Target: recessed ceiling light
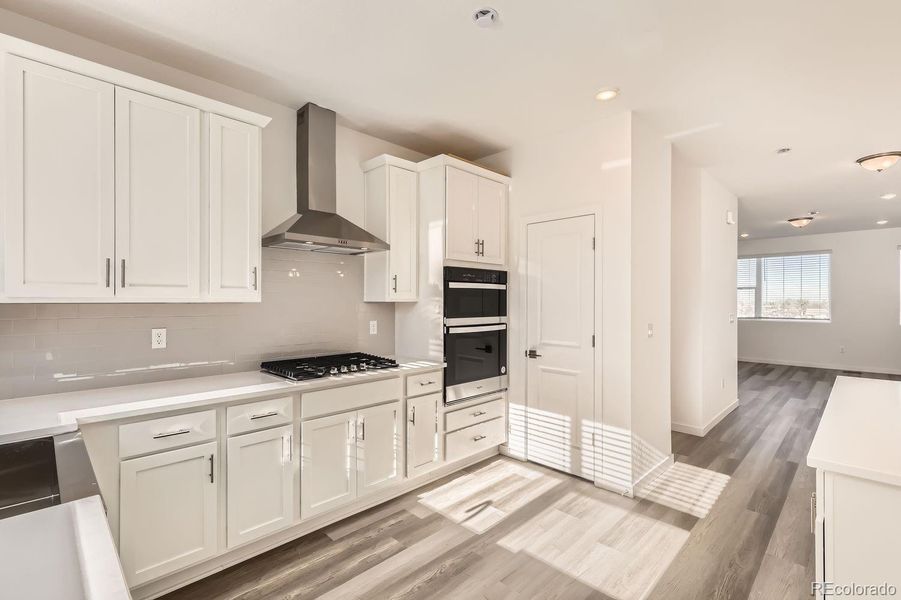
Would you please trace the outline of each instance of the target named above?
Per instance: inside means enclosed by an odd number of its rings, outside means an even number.
[[[888,223],[888,221],[884,219],[881,219],[876,222],[877,225],[884,225]]]
[[[499,15],[495,9],[488,7],[477,10],[474,12],[472,18],[475,23],[480,27],[486,28],[491,26],[496,23]]]
[[[611,100],[615,98],[619,95],[619,89],[614,87],[609,87],[600,90],[595,96],[597,100],[603,101],[607,101]]]
[[[741,233],[740,236],[741,238],[745,238],[749,237],[749,234],[747,233]]]
[[[788,147],[783,147],[776,150],[777,155],[778,154],[784,154],[788,153],[792,151],[792,148]]]
[[[893,166],[901,159],[901,151],[892,151],[865,156],[856,160],[857,164],[870,171],[880,172]]]
[[[808,225],[814,220],[812,216],[803,217],[791,218],[786,221],[796,228],[802,228]]]
[[[895,199],[897,195],[894,193],[886,193],[879,197],[882,199],[886,200],[890,200]]]

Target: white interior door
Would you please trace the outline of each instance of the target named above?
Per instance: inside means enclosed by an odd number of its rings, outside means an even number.
[[[291,525],[294,512],[294,453],[293,424],[277,428],[234,436],[227,440],[227,541],[230,548]]]
[[[14,56],[6,56],[6,129],[8,193],[2,224],[6,242],[6,294],[17,297],[80,298],[113,297],[110,267],[114,256],[114,87],[110,84]]]
[[[594,216],[589,215],[529,224],[527,228],[527,341],[530,357],[526,358],[527,368],[526,445],[528,460],[593,480],[594,388],[594,335],[595,287]]]
[[[200,113],[198,109],[123,88],[116,88],[116,221],[117,297],[194,298],[199,297],[200,237]]]

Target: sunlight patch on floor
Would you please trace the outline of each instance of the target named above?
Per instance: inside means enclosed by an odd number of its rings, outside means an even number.
[[[622,600],[641,600],[648,594],[682,547],[689,535],[688,531],[632,511],[635,501],[611,494],[606,498],[571,492],[500,540],[497,544],[513,553],[522,552],[571,576],[607,595]]]
[[[636,495],[651,501],[700,518],[706,517],[730,480],[729,476],[715,471],[677,462],[643,489]]]
[[[548,475],[528,465],[507,460],[497,460],[484,467],[456,478],[441,486],[420,495],[418,503],[436,512],[476,533],[483,533],[506,517],[562,482],[560,478]]]

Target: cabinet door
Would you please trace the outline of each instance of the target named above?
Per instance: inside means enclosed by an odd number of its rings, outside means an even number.
[[[228,439],[227,470],[227,530],[228,548],[233,547],[289,526],[293,519],[294,495],[294,453],[293,426],[289,425],[273,429],[240,435]]]
[[[389,198],[388,203],[389,239],[390,249],[388,255],[389,299],[396,301],[416,301],[417,291],[417,269],[418,259],[417,236],[417,174],[391,165],[389,169]]]
[[[209,114],[208,119],[209,134],[208,141],[209,241],[209,292],[212,297],[246,301],[260,301],[259,287],[261,247],[260,238],[260,128],[217,115]]]
[[[357,459],[357,495],[361,496],[400,481],[401,476],[401,445],[400,403],[396,402],[365,409],[358,411]]]
[[[351,501],[356,497],[355,448],[355,435],[356,413],[352,412],[310,420],[302,423],[301,444],[301,517],[305,518],[338,507]]]
[[[120,467],[120,555],[126,578],[132,587],[212,556],[217,552],[218,472],[217,443],[211,442],[205,444],[123,461]]]
[[[477,234],[477,226],[478,176],[452,167],[446,167],[446,258],[458,260],[474,261],[478,259]]]
[[[8,190],[3,228],[5,243],[5,292],[11,297],[80,298],[112,297],[114,289],[108,277],[114,255],[114,88],[110,84],[10,55],[6,57],[6,129]]]
[[[438,407],[442,397],[440,393],[420,397],[407,400],[407,436],[406,440],[407,452],[407,477],[413,477],[430,470],[440,463],[440,448],[439,444],[440,436],[438,428]]]
[[[478,184],[478,206],[477,211],[478,237],[481,241],[481,251],[478,261],[496,264],[504,264],[505,260],[506,234],[506,186],[502,183],[479,177]]]
[[[200,206],[200,114],[197,109],[123,88],[116,88],[116,242],[117,276],[116,295],[128,298],[195,298],[199,296]]]

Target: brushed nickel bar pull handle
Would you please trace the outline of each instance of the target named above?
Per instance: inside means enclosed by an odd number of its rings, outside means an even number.
[[[411,413],[412,415],[411,420],[411,424],[415,425],[416,421],[415,412],[415,407],[414,405],[411,409]]]
[[[111,258],[106,258],[105,284],[108,289],[111,283]]]
[[[398,276],[395,274],[393,277],[393,292],[397,293],[397,284]]]
[[[420,387],[421,386],[425,386],[432,385],[436,384],[436,381],[435,381],[429,380],[431,381],[423,382],[419,382]]]
[[[478,256],[479,256],[479,239],[476,239],[475,242],[475,255]]]
[[[360,436],[361,441],[365,441],[365,418],[361,418],[360,425],[361,423],[361,438]]]
[[[126,261],[123,257],[123,259],[121,259],[121,277],[120,288],[124,288],[126,284],[125,274],[126,268]]]
[[[481,416],[487,414],[487,412],[485,411],[479,411],[472,413],[472,415],[470,416],[476,417]]]
[[[270,411],[270,412],[252,415],[251,415],[249,419],[251,420],[255,420],[259,419],[266,418],[278,415],[280,413],[277,411]]]
[[[484,251],[484,239],[480,240],[480,256],[485,256]]]
[[[473,441],[479,441],[484,439],[487,437],[484,435],[478,435],[473,438]]]
[[[209,476],[210,480],[210,483],[214,483],[214,455],[211,454],[209,458],[210,468]]]
[[[162,439],[175,436],[187,434],[193,431],[189,428],[186,428],[178,430],[169,432],[164,432],[153,435],[153,439]]]
[[[252,270],[253,276],[253,287],[254,291],[258,291],[258,267],[254,266]]]

